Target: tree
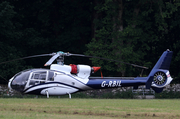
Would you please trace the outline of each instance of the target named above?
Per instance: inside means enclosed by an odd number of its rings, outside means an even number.
[[[0,23],[0,39],[1,37],[0,46],[0,62],[2,62],[17,58],[20,56],[21,56],[21,51],[20,53],[14,45],[13,45],[19,37],[18,36],[22,33],[18,31],[16,31],[16,27],[17,27],[15,23],[13,23],[13,17],[14,17],[16,13],[13,9],[14,7],[7,2],[6,1],[1,3],[0,4],[0,18],[1,16]],[[0,82],[8,83],[7,82],[7,80],[8,76],[13,74],[17,72],[22,68],[22,63],[24,62],[11,62],[7,64],[1,64],[0,73],[1,71],[0,78],[1,79]]]
[[[97,55],[102,57],[129,62],[149,67],[150,69],[153,67],[161,53],[168,48],[173,49],[172,45],[167,47],[171,40],[167,39],[167,35],[169,32],[169,28],[173,26],[169,24],[170,17],[178,11],[179,1],[149,0],[99,0],[96,4],[95,9],[97,12],[94,22],[95,37],[92,38],[92,40],[87,46],[89,50],[88,50],[87,54]],[[112,70],[120,72],[119,76],[129,75],[135,74],[135,70],[122,64],[114,63],[106,64],[102,61],[93,59],[92,62],[97,65],[104,66],[108,70]]]
[[[90,41],[91,33],[90,21],[91,17],[90,13],[91,11],[91,1],[86,1],[82,0],[78,1],[66,0],[67,1],[52,0],[48,0],[44,1],[40,0],[33,0],[29,1],[19,0],[7,0],[1,3],[0,13],[1,17],[0,30],[1,31],[0,35],[1,39],[0,44],[3,52],[0,53],[1,62],[17,58],[34,55],[41,54],[45,54],[60,51],[76,53],[82,53],[86,51],[86,48],[84,44],[88,43]],[[22,61],[18,62],[13,62],[13,66],[9,63],[4,65],[4,67],[1,67],[1,71],[5,71],[0,74],[1,75],[6,78],[9,78],[16,73],[26,68],[31,67],[38,68],[43,67],[44,63],[49,59],[44,57],[42,58],[35,58]],[[82,61],[81,59],[67,58],[65,63],[86,63],[90,62],[87,59]],[[7,68],[11,73],[6,73]]]
[[[126,2],[125,4],[123,0],[106,0],[102,2],[99,2],[95,8],[95,10],[97,10],[98,15],[98,19],[95,19],[94,21],[96,28],[95,36],[92,40],[87,46],[90,50],[86,53],[89,54],[97,55],[99,56],[122,61],[127,62],[132,62],[132,61],[136,62],[140,59],[140,55],[136,54],[138,53],[133,52],[133,47],[135,47],[134,43],[136,43],[136,40],[138,36],[137,31],[134,30],[135,26],[132,27],[132,24],[125,19],[130,16],[124,16],[125,12]],[[103,66],[108,70],[117,71],[122,73],[118,75],[120,76],[125,76],[125,74],[126,70],[130,68],[121,63],[112,63],[105,64],[104,61],[96,60],[91,60],[97,65]],[[123,26],[128,25],[125,27]]]

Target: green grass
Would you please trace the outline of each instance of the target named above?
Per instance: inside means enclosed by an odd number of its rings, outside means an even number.
[[[154,118],[159,119],[180,118],[180,100],[175,99],[171,100],[155,99],[150,100],[140,99],[142,100],[136,99],[77,99],[79,98],[73,99],[68,99],[62,98],[58,99],[54,98],[46,99],[38,98],[40,99],[12,98],[0,98],[0,119],[6,118],[19,119],[32,119],[36,118],[41,119],[47,118],[48,119],[65,119],[69,118],[78,119],[82,119],[86,118],[87,119],[91,118],[100,119],[118,118],[139,119],[145,119],[143,118],[150,119]]]

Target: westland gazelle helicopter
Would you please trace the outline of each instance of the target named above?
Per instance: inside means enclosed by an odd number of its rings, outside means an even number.
[[[48,62],[46,62],[45,66],[50,66],[50,69],[29,69],[22,71],[18,73],[9,80],[8,87],[17,91],[22,92],[20,93],[25,94],[46,95],[48,99],[50,95],[54,95],[58,96],[63,95],[69,95],[69,98],[71,98],[71,94],[80,91],[99,89],[115,88],[122,87],[128,87],[130,86],[135,88],[137,90],[138,86],[145,85],[146,89],[150,89],[151,88],[157,93],[158,93],[162,92],[164,87],[168,85],[174,79],[172,78],[171,78],[169,70],[170,64],[172,57],[173,52],[168,50],[166,50],[162,55],[151,71],[147,77],[137,77],[132,79],[112,78],[95,78],[91,79],[90,77],[91,73],[95,72],[101,68],[99,67],[91,67],[87,65],[65,65],[64,62],[64,56],[77,56],[93,58],[99,58],[105,60],[115,61],[120,62],[120,61],[103,58],[94,56],[90,56],[78,54],[75,54],[60,52],[49,54],[37,55],[21,58],[19,59],[23,59],[42,56],[52,56]],[[133,64],[129,64],[136,67],[147,68]],[[56,64],[52,64],[55,59],[56,61],[56,58],[58,63]],[[130,63],[125,63],[128,64]]]

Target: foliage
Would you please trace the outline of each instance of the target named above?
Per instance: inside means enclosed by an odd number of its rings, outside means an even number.
[[[0,62],[6,61],[22,57],[39,54],[43,54],[60,51],[70,52],[80,54],[85,54],[117,60],[145,66],[149,67],[151,69],[154,65],[163,51],[167,49],[174,51],[170,72],[172,76],[175,80],[179,80],[180,76],[179,67],[180,69],[180,44],[179,40],[180,12],[180,0],[120,0],[94,0],[90,1],[78,0],[74,1],[70,0],[65,0],[61,1],[57,0],[48,0],[44,1],[40,0],[33,0],[29,1],[19,0],[7,0],[0,2],[0,50],[1,48],[0,57]],[[139,68],[135,68],[131,66],[124,65],[123,63],[116,63],[108,61],[104,61],[97,59],[88,59],[71,57],[65,60],[65,64],[84,64],[101,66],[104,76],[139,76],[142,70]],[[7,64],[1,64],[0,75],[0,83],[5,83],[3,79],[9,79],[16,73],[30,67],[42,67],[43,65],[49,58],[37,58],[21,61],[12,62]],[[144,75],[148,75],[149,70],[144,71]]]
[[[55,52],[61,50],[65,52],[79,53],[83,53],[86,49],[85,45],[90,39],[90,21],[91,17],[90,16],[91,6],[90,2],[85,2],[84,0],[71,2],[71,0],[67,0],[62,2],[57,0],[47,0],[43,2],[40,0],[33,1],[15,0],[17,1],[8,0],[0,2],[0,39],[1,37],[0,46],[1,50],[0,55],[0,62],[8,61],[14,59],[34,55],[41,54],[45,54]],[[13,76],[16,73],[27,68],[32,67],[38,68],[43,66],[48,59],[46,58],[36,58],[22,61],[17,61],[4,64],[1,64],[0,75],[0,83],[8,83],[4,80],[7,80]],[[66,63],[79,63],[86,63],[90,62],[87,59],[82,61],[80,58],[72,58],[72,61],[70,58],[66,60]]]
[[[161,93],[155,93],[155,98],[158,99],[179,99],[180,97],[180,92],[169,90],[171,91],[164,91]]]
[[[175,1],[171,2],[167,1],[144,0],[146,1],[136,0],[132,1],[126,0],[114,0],[116,1],[108,0],[104,0],[103,2],[99,2],[95,8],[97,11],[98,18],[94,20],[96,28],[96,35],[92,40],[87,46],[89,50],[88,50],[87,54],[96,55],[117,60],[120,60],[125,62],[129,62],[146,66],[151,69],[154,65],[158,58],[161,54],[160,53],[169,48],[173,51],[173,42],[168,38],[170,32],[173,34],[170,29],[175,27],[170,20],[174,14],[179,14],[178,10],[179,8],[179,1]],[[134,74],[136,75],[138,74],[134,73],[135,69],[130,68],[121,64],[116,63],[112,63],[106,67],[107,64],[101,61],[96,60],[92,58],[92,62],[97,65],[98,64],[101,66],[105,66],[105,69],[110,71],[113,70],[120,72],[119,77],[124,75],[129,76]],[[175,38],[174,41],[178,41]]]
[[[16,23],[13,22],[13,18],[16,14],[16,13],[13,8],[15,8],[7,2],[5,1],[0,4],[0,18],[1,16],[0,23],[0,35],[1,39],[0,44],[0,51],[1,49],[0,56],[0,62],[2,62],[18,58],[20,55],[21,57],[21,52],[17,50],[17,48],[14,44],[16,40],[19,40],[19,38],[18,36],[22,33],[18,31],[17,31],[16,27],[17,29]],[[14,74],[14,73],[19,71],[23,66],[23,62],[17,62],[13,63],[10,63],[2,65],[1,66],[0,70],[1,74],[0,73],[1,79],[2,81],[2,78],[5,83],[6,81],[8,76]]]

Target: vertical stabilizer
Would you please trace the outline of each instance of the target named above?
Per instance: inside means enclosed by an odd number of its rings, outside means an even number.
[[[158,69],[169,70],[170,65],[173,53],[173,52],[168,49],[162,54],[162,55],[156,64],[153,68],[152,71],[154,69]]]
[[[161,92],[166,85],[171,84],[169,83],[173,80],[172,79],[169,72],[170,65],[173,53],[172,51],[168,50],[166,50],[161,56],[151,71],[148,77],[146,84],[146,88],[148,89],[152,87],[156,92]]]

